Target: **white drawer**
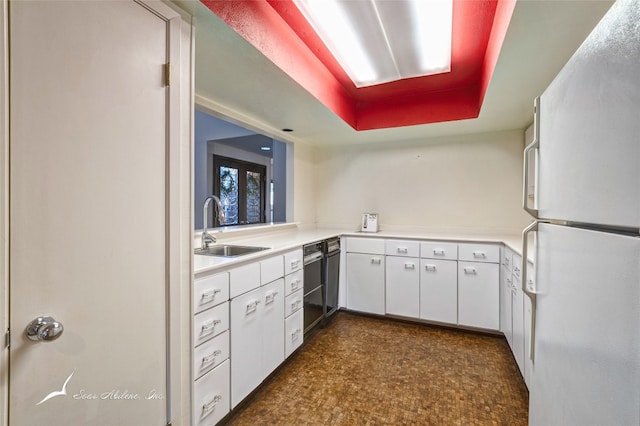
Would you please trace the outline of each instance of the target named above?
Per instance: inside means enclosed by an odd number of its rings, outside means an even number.
[[[301,289],[287,296],[285,300],[285,318],[290,316],[290,315],[298,310],[303,307],[303,293],[302,289]]]
[[[229,328],[229,303],[227,302],[202,312],[194,316],[193,341],[194,346],[197,346],[221,333]]]
[[[194,385],[193,400],[193,421],[195,426],[212,426],[218,423],[230,410],[230,361],[226,360],[220,365],[202,377],[195,381]]]
[[[512,271],[514,276],[515,277],[519,280],[521,280],[522,274],[522,258],[521,256],[517,254],[513,254],[513,262],[512,260],[513,267]]]
[[[457,260],[458,256],[458,243],[442,242],[422,242],[420,245],[420,257],[425,258],[435,259],[452,260]]]
[[[260,262],[261,285],[264,285],[274,281],[284,276],[284,263],[283,256],[274,256],[276,257],[269,258]]]
[[[199,278],[195,280],[194,284],[193,303],[194,313],[197,313],[226,301],[229,299],[229,274],[227,273],[220,274]]]
[[[376,254],[382,255],[385,254],[385,239],[368,238],[352,237],[347,237],[346,240],[346,251],[349,252],[361,253]]]
[[[258,262],[250,264],[230,270],[230,299],[257,288],[260,286],[260,264]]]
[[[229,357],[229,332],[225,331],[216,337],[194,349],[193,354],[193,366],[194,378],[197,379],[220,364]]]
[[[395,240],[385,240],[385,255],[394,256],[419,257],[420,253],[420,243],[417,241]]]
[[[299,270],[291,274],[285,276],[285,296],[287,296],[298,290],[303,288],[304,282],[304,277],[303,270]]]
[[[304,309],[300,309],[287,318],[285,320],[285,358],[291,355],[303,342],[304,320],[303,313]]]
[[[458,251],[458,259],[465,261],[500,263],[500,246],[491,244],[459,244]]]
[[[302,270],[303,264],[303,253],[302,249],[298,249],[284,254],[284,274],[290,274],[295,271]]]

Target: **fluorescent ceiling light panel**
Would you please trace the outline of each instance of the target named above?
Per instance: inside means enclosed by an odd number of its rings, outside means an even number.
[[[452,0],[293,0],[295,4],[357,87],[369,86],[409,78],[436,74],[450,71],[452,26]]]

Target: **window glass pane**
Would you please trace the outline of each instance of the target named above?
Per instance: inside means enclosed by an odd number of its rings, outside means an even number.
[[[229,225],[238,224],[238,190],[239,186],[238,181],[238,169],[221,166],[220,169],[220,197],[223,209],[225,220],[224,225]]]
[[[256,172],[246,171],[247,183],[247,222],[252,223],[261,222],[261,198],[262,194],[261,181],[261,174]]]

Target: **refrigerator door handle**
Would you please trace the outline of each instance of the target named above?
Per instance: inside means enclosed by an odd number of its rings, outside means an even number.
[[[528,256],[528,236],[530,232],[537,232],[538,230],[539,221],[536,220],[523,230],[522,234],[523,238],[522,258],[524,267],[522,269],[522,291],[528,296],[531,301],[531,310],[530,351],[529,356],[532,362],[534,361],[535,331],[536,309],[536,294],[535,289],[530,289],[528,286],[527,268]]]
[[[524,164],[523,171],[524,169],[523,184],[523,206],[524,210],[536,219],[538,219],[538,209],[536,209],[529,207],[528,197],[529,183],[529,159],[531,153],[539,148],[540,112],[540,97],[536,97],[534,104],[534,141],[526,147],[524,151]]]

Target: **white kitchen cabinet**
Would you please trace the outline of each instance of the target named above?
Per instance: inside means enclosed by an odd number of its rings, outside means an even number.
[[[493,330],[499,330],[499,263],[489,263],[458,261],[458,325],[468,326]]]
[[[514,254],[513,258],[512,303],[513,342],[511,347],[513,354],[521,373],[524,378],[524,357],[525,353],[524,318],[524,294],[521,285],[521,276],[522,260],[521,256]]]
[[[347,308],[351,310],[383,315],[385,312],[385,267],[384,256],[379,254],[347,253],[346,258],[346,284]]]
[[[513,343],[512,336],[513,327],[512,318],[512,288],[513,284],[512,273],[512,267],[513,251],[507,247],[503,247],[501,258],[500,277],[500,328],[511,348]]]
[[[193,370],[194,380],[205,374],[229,358],[229,332],[226,331],[197,347],[193,351]]]
[[[288,252],[284,254],[284,274],[287,275],[297,271],[301,271],[303,267],[303,249],[295,249],[295,250]]]
[[[260,305],[263,301],[263,289],[259,288],[239,296],[231,300],[230,318],[231,328],[231,408],[235,407],[241,401],[254,389],[263,381],[263,371],[261,358],[262,344],[262,326]]]
[[[420,259],[412,257],[406,257],[386,256],[386,266],[385,297],[386,295],[385,312],[389,314],[403,316],[413,318],[419,318],[420,314],[420,271],[419,269]],[[402,244],[393,244],[390,251],[394,251],[398,248],[402,250],[412,245]],[[419,246],[417,242],[412,242],[415,246],[411,252],[419,252]]]
[[[420,244],[418,241],[396,240],[385,240],[385,254],[389,256],[419,257],[420,253]]]
[[[285,295],[287,296],[303,288],[303,283],[304,277],[303,270],[300,269],[292,273],[285,276]]]
[[[458,243],[442,242],[437,242],[429,241],[427,242],[420,242],[420,257],[425,258],[437,259],[444,260],[458,260]]]
[[[194,280],[193,305],[194,314],[200,312],[224,302],[227,302],[229,298],[229,274],[225,272],[220,274],[212,275],[200,278]]]
[[[530,387],[531,377],[533,370],[533,362],[530,357],[531,345],[531,310],[532,308],[531,301],[528,296],[524,295],[524,347],[525,351],[524,356],[524,376],[527,387]],[[527,262],[527,284],[529,289],[535,289],[535,284],[534,268],[532,262]]]
[[[195,347],[211,339],[229,328],[229,306],[228,301],[219,305],[199,313],[194,316],[193,325],[193,343]]]
[[[420,259],[420,318],[427,320],[441,322],[451,324],[457,324],[458,320],[458,302],[457,261],[453,260],[425,259]],[[437,249],[439,253],[440,248]]]
[[[500,263],[500,246],[496,244],[459,244],[458,249],[458,260],[480,262]]]
[[[376,254],[381,255],[385,254],[385,240],[377,238],[355,237],[347,237],[345,246],[347,253],[361,253]]]
[[[262,341],[262,362],[263,370],[262,374],[263,378],[267,377],[273,371],[284,361],[285,355],[285,334],[284,279],[281,278],[264,286],[263,289],[261,312],[262,331],[261,335]]]
[[[224,362],[194,382],[192,414],[193,418],[193,424],[199,426],[212,426],[218,423],[230,410],[230,387],[229,378],[230,360],[225,360]]]
[[[261,286],[272,282],[284,276],[284,256],[274,256],[261,261],[260,262],[260,280]]]
[[[257,288],[260,286],[261,282],[260,276],[261,272],[260,263],[257,262],[231,269],[229,273],[230,277],[230,299]]]
[[[303,313],[303,309],[299,309],[285,319],[285,357],[289,357],[296,349],[302,345],[303,341],[304,318]]]

